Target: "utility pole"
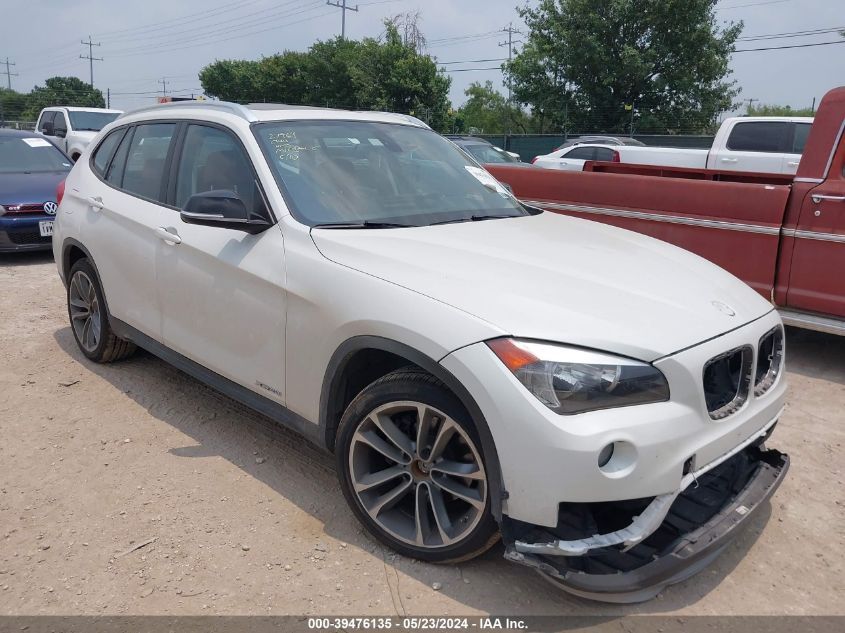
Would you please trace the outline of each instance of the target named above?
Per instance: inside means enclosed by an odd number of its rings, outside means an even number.
[[[347,6],[347,0],[337,0],[333,3],[331,0],[327,0],[326,5],[340,8],[342,11],[342,30],[341,39],[345,39],[346,11],[352,11],[356,12],[360,11],[357,4],[354,8]]]
[[[5,63],[6,68],[5,73],[7,76],[7,86],[10,91],[11,89],[11,76],[18,76],[18,73],[10,73],[10,66],[15,66],[16,64],[9,61],[9,59],[7,56]]]
[[[521,34],[520,30],[513,28],[512,22],[505,28],[501,31],[508,34],[508,42],[499,42],[499,47],[508,47],[508,62],[512,61],[514,44],[520,43],[522,41],[513,39],[514,34]],[[508,84],[508,105],[511,105],[512,97],[511,83],[509,79]]]
[[[88,55],[80,55],[81,59],[89,59],[90,79],[90,85],[92,89],[94,85],[93,76],[93,61],[103,61],[103,58],[99,58],[93,57],[93,46],[100,46],[100,43],[93,43],[90,34],[87,42],[81,40],[81,44],[86,45],[89,47]]]
[[[164,77],[160,80],[158,80],[158,83],[162,85],[162,92],[163,96],[167,96],[167,82],[168,84],[166,77]]]
[[[110,108],[110,88],[107,88],[107,108]]]
[[[761,100],[754,98],[748,98],[750,99],[746,99],[743,101],[748,103],[747,109],[747,113],[753,105],[754,102],[758,102]]]

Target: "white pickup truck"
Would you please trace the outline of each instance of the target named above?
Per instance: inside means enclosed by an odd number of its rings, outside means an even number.
[[[727,119],[721,124],[710,150],[621,145],[617,146],[597,144],[570,146],[536,158],[534,164],[543,168],[581,171],[587,160],[595,160],[686,168],[786,174],[795,175],[813,120],[809,117],[736,117]]]
[[[43,108],[36,123],[36,130],[46,136],[52,137],[53,142],[63,150],[75,162],[87,146],[102,128],[116,119],[123,112],[119,110],[64,106]]]

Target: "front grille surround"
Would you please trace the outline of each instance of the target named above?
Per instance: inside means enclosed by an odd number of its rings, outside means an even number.
[[[783,326],[778,325],[761,337],[758,344],[754,391],[755,397],[759,397],[765,394],[775,383],[782,369],[785,352],[785,342]]]
[[[750,345],[744,345],[723,353],[712,358],[705,364],[702,377],[706,407],[710,418],[714,420],[722,420],[739,411],[748,400],[751,388],[754,353],[754,348]]]

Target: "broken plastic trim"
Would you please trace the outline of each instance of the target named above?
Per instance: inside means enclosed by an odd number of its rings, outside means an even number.
[[[683,477],[677,491],[655,497],[640,515],[633,517],[631,523],[624,528],[607,534],[597,534],[586,538],[568,541],[560,540],[542,543],[528,543],[521,541],[515,541],[514,548],[521,553],[551,556],[583,556],[592,550],[611,546],[624,545],[624,552],[642,542],[657,530],[666,518],[674,501],[685,489],[699,477],[726,461],[743,450],[756,441],[767,436],[782,412],[782,409],[776,417],[748,439],[731,450],[697,470]]]

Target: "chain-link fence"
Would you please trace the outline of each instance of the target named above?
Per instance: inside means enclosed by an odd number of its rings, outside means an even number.
[[[7,121],[0,119],[0,128],[8,128],[20,130],[34,130],[35,128],[36,121]]]

